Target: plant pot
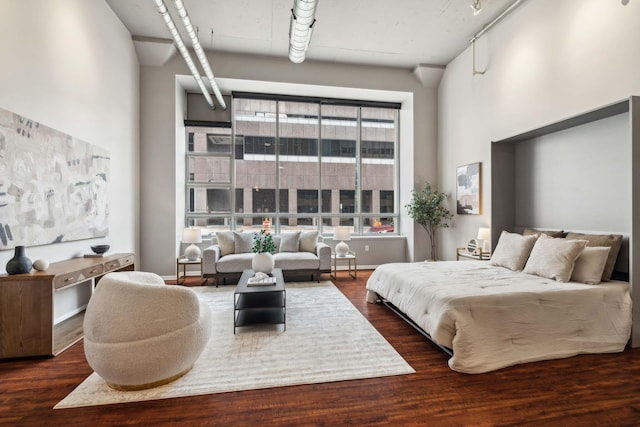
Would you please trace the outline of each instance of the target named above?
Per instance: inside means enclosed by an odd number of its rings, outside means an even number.
[[[6,268],[7,273],[11,275],[14,274],[22,274],[31,272],[32,268],[32,262],[25,254],[25,246],[15,246],[15,252],[14,257],[10,259],[7,263]]]
[[[262,272],[266,274],[270,274],[274,268],[275,262],[272,254],[268,252],[262,253],[256,253],[252,260],[252,269],[256,272]]]

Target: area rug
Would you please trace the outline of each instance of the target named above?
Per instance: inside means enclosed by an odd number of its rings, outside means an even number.
[[[96,373],[92,374],[65,398],[56,405],[54,409],[143,401],[235,391],[368,378],[415,373],[413,369],[369,322],[330,281],[291,283],[286,284],[286,332],[282,325],[260,325],[238,328],[234,336],[233,287],[193,287],[200,297],[210,305],[213,313],[213,336],[192,370],[176,381],[150,390],[125,392],[111,389]]]

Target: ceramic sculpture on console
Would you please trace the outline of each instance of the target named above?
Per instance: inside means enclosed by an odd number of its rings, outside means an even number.
[[[11,275],[14,274],[20,274],[29,273],[32,269],[32,262],[25,254],[25,246],[15,246],[15,252],[14,257],[10,259],[7,263],[6,268],[7,273]]]

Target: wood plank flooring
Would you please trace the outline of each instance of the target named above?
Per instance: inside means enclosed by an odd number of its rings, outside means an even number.
[[[447,367],[447,356],[384,306],[367,304],[365,300],[365,284],[370,272],[359,272],[356,281],[340,271],[335,284],[387,339],[418,373],[408,375],[217,394],[147,402],[57,410],[51,408],[92,372],[84,359],[82,340],[55,358],[0,362],[0,425],[38,426],[47,425],[257,425],[409,425],[450,426],[454,425],[501,426],[521,425],[604,426],[640,425],[640,349],[628,349],[622,354],[590,355],[520,365],[481,375],[467,375],[454,372]]]

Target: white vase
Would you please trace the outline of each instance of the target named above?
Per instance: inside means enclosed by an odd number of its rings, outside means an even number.
[[[262,272],[267,274],[271,273],[274,267],[275,263],[274,259],[272,254],[268,252],[258,253],[254,254],[252,261],[252,269],[256,272]]]

